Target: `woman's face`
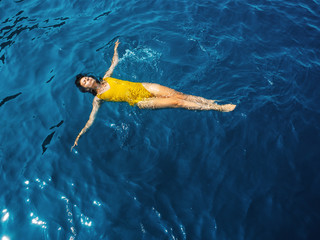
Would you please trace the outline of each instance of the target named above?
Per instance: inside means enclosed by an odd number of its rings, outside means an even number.
[[[94,88],[92,87],[96,84],[96,80],[94,78],[90,77],[82,77],[80,80],[80,85],[85,88]]]

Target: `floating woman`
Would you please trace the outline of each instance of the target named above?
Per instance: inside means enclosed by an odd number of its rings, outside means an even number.
[[[81,135],[85,133],[93,123],[100,105],[104,101],[127,102],[132,106],[136,105],[140,108],[145,109],[177,108],[182,108],[190,110],[215,110],[223,112],[229,112],[235,109],[236,105],[231,104],[219,105],[215,103],[215,100],[209,100],[198,96],[188,95],[158,84],[152,83],[141,83],[119,80],[111,77],[114,69],[119,61],[117,49],[120,43],[118,39],[115,44],[111,66],[105,74],[101,82],[93,76],[88,76],[81,74],[77,75],[75,83],[81,92],[88,92],[94,95],[93,108],[88,121],[85,126],[78,135],[71,149],[76,146]]]

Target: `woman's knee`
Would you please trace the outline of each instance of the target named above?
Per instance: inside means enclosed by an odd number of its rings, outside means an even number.
[[[176,98],[172,98],[171,101],[172,102],[172,106],[176,108],[183,107],[183,101],[179,99]]]
[[[176,98],[172,98],[172,105],[177,108],[188,108],[190,104],[193,104],[189,102],[184,100],[183,98],[178,98],[174,97]]]
[[[181,106],[180,100],[179,99],[169,98],[154,98],[152,99],[146,100],[138,102],[137,105],[140,108],[159,109],[157,108],[177,108]]]

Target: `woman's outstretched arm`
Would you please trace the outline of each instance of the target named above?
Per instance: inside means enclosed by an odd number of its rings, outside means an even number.
[[[83,134],[90,128],[94,121],[97,113],[101,104],[101,100],[99,98],[95,97],[93,101],[93,107],[88,120],[85,126],[78,135],[75,141],[73,146],[71,147],[71,151],[76,146],[77,146],[78,141],[82,134]]]
[[[115,43],[114,51],[114,55],[113,56],[111,65],[107,72],[105,74],[103,78],[104,79],[108,77],[111,77],[112,74],[114,69],[118,63],[119,61],[117,49],[119,44],[120,44],[119,40],[118,39]]]

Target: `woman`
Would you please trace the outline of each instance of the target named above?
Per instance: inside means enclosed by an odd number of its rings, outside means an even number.
[[[77,75],[75,83],[81,92],[90,92],[95,96],[93,102],[93,108],[88,121],[77,137],[72,148],[76,146],[81,135],[85,133],[92,124],[99,108],[103,101],[107,101],[128,102],[131,106],[136,105],[140,108],[150,109],[171,108],[183,108],[191,110],[215,110],[225,112],[233,111],[235,109],[236,105],[231,104],[219,105],[215,103],[215,100],[210,100],[196,96],[183,94],[172,89],[158,84],[150,83],[137,83],[119,80],[111,77],[113,71],[119,60],[117,49],[120,42],[117,39],[114,49],[114,54],[111,65],[109,69],[104,76],[101,82],[92,76],[80,75],[82,74]]]

